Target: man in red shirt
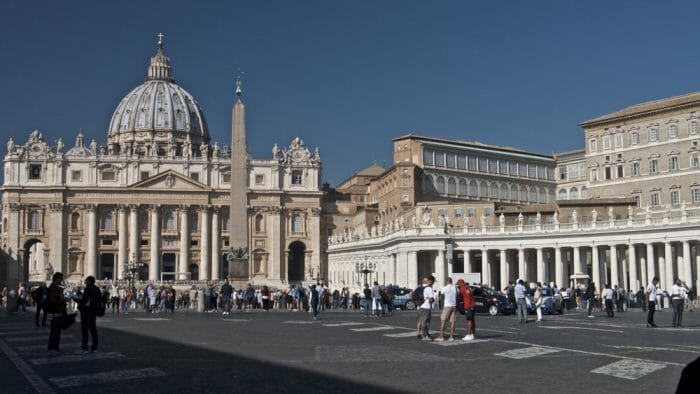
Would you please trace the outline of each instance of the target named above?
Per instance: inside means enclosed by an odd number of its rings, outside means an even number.
[[[474,308],[475,304],[474,297],[472,291],[470,287],[462,278],[457,281],[458,290],[461,298],[458,302],[462,301],[465,316],[467,324],[467,335],[462,339],[466,341],[474,340],[475,322],[475,313]]]

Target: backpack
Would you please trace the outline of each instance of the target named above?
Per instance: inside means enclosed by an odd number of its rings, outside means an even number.
[[[424,287],[420,286],[413,290],[411,294],[411,299],[416,306],[417,307],[419,307],[424,301],[424,297],[423,293]]]

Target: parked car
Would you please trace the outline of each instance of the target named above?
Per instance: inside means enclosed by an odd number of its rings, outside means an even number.
[[[394,309],[415,310],[416,306],[411,299],[411,293],[414,289],[407,288],[395,287],[393,290],[394,297],[393,302]]]
[[[563,299],[560,294],[555,294],[553,290],[549,287],[542,287],[541,295],[542,299],[542,312],[546,314],[563,314]],[[536,309],[534,301],[534,289],[526,296],[528,302],[527,305],[528,313],[536,313]]]
[[[487,313],[493,316],[500,314],[510,314],[515,313],[516,305],[508,301],[506,297],[496,290],[492,288],[475,284],[470,286],[472,289],[475,299],[475,309],[476,313]]]

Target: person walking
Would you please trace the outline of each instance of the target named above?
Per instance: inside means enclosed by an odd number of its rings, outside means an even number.
[[[372,311],[372,315],[375,317],[380,317],[381,313],[383,309],[382,306],[381,293],[379,285],[377,281],[375,281],[371,289]]]
[[[96,352],[98,347],[98,337],[96,323],[96,319],[100,311],[103,307],[102,302],[102,295],[99,289],[95,284],[95,278],[92,276],[87,276],[84,282],[86,286],[81,298],[77,299],[78,307],[80,312],[81,326],[81,335],[82,339],[81,348],[75,354],[82,355]],[[92,339],[90,351],[88,351],[88,333]]]
[[[444,305],[441,314],[439,337],[435,339],[438,341],[444,341],[444,332],[446,323],[449,321],[450,325],[450,336],[448,341],[454,341],[454,335],[456,316],[456,302],[457,290],[452,283],[452,280],[449,276],[446,280],[446,286],[441,290],[444,297]]]
[[[41,326],[48,326],[46,322],[47,320],[47,310],[46,305],[47,303],[48,289],[45,282],[42,282],[38,288],[34,290],[33,294],[33,298],[36,306],[35,319],[35,325],[40,328],[39,319],[40,315],[43,310],[43,317]]]
[[[370,288],[368,283],[365,283],[363,293],[364,297],[363,301],[364,311],[364,316],[365,318],[369,316],[370,312],[372,295],[372,292]]]
[[[587,315],[589,319],[594,317],[592,313],[595,303],[595,295],[596,293],[595,282],[591,282],[586,289],[583,297],[587,302]]]
[[[421,340],[428,341],[432,341],[433,339],[429,334],[430,323],[431,321],[432,306],[435,300],[435,295],[432,287],[435,281],[434,276],[430,275],[423,278],[422,284],[423,302],[419,308],[419,319],[418,324],[421,330]]]
[[[457,291],[457,300],[458,308],[464,312],[467,328],[467,333],[463,340],[468,341],[474,340],[475,330],[475,312],[474,308],[475,304],[473,293],[470,287],[463,279],[459,279],[457,283],[458,288]]]
[[[230,315],[231,307],[231,299],[234,288],[230,285],[228,277],[227,279],[226,277],[224,285],[222,285],[221,290],[223,307],[224,311],[223,310],[222,315]]]
[[[614,304],[615,292],[609,284],[605,284],[604,288],[603,297],[605,304],[607,318],[614,318]]]
[[[687,297],[688,288],[686,284],[678,278],[675,278],[674,283],[675,284],[671,287],[671,291],[670,295],[673,312],[672,317],[672,327],[682,327],[682,319],[685,301]]]
[[[24,283],[20,283],[18,287],[17,298],[16,306],[15,311],[18,312],[21,306],[22,311],[26,313],[27,297],[27,291],[26,286]]]
[[[316,287],[316,285],[312,285],[310,289],[311,306],[313,314],[313,319],[316,320],[318,319],[319,305],[319,293]]]
[[[66,300],[63,294],[63,289],[62,285],[63,281],[63,274],[60,272],[55,272],[52,277],[52,282],[48,289],[47,296],[47,312],[51,314],[52,318],[50,324],[50,331],[48,341],[48,350],[50,355],[58,355],[62,354],[60,347],[60,338],[62,327],[63,319],[67,315]]]
[[[542,290],[542,285],[540,282],[536,282],[535,287],[534,295],[533,296],[533,300],[536,311],[537,318],[536,322],[541,324],[542,320],[542,309],[543,305]]]
[[[647,316],[647,327],[651,327],[653,328],[657,327],[654,321],[654,316],[656,307],[657,291],[657,285],[659,281],[659,277],[654,277],[651,283],[649,283],[646,289],[645,294],[645,302],[647,306],[648,315]]]
[[[527,310],[526,289],[524,285],[524,281],[521,279],[519,279],[514,289],[514,296],[516,301],[517,309],[517,314],[519,318],[519,323],[527,323]]]

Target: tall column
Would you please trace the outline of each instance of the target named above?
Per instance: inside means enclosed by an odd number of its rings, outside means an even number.
[[[543,256],[543,248],[539,247],[536,249],[537,263],[536,269],[537,271],[537,281],[542,283],[546,283],[546,279],[545,264]]]
[[[562,254],[561,248],[557,246],[555,249],[555,270],[556,284],[560,287],[565,286],[564,269],[564,265],[562,259]]]
[[[150,238],[150,252],[149,275],[149,280],[154,281],[159,279],[160,267],[160,237],[161,225],[159,215],[159,205],[152,205],[149,207],[150,211],[150,218],[151,222],[150,231],[151,235]]]
[[[211,260],[210,255],[211,250],[210,237],[210,233],[211,227],[209,221],[209,206],[201,206],[199,211],[200,215],[200,267],[199,271],[201,280],[206,280],[210,279],[210,264]]]
[[[181,206],[179,211],[180,215],[180,251],[178,265],[176,270],[178,273],[178,279],[187,279],[188,266],[190,261],[190,244],[189,221],[189,212],[187,206]]]
[[[692,273],[691,252],[690,244],[688,240],[682,242],[683,248],[683,261],[682,259],[683,267],[683,276],[679,275],[686,283],[691,288],[693,281]]]
[[[115,263],[114,278],[117,279],[123,279],[122,270],[123,265],[130,260],[128,253],[128,214],[126,206],[120,206],[118,209],[118,244],[119,242],[117,259]]]
[[[573,254],[574,270],[574,274],[580,274],[585,273],[583,270],[581,262],[580,253],[580,247],[577,246],[573,248]]]
[[[55,271],[63,272],[67,278],[70,273],[68,268],[65,250],[66,250],[65,233],[65,216],[64,218],[65,206],[61,203],[50,204],[50,209],[52,213],[51,218],[51,223],[50,232],[48,233],[50,241],[49,244],[50,251],[49,260],[44,263],[51,263]]]
[[[525,258],[525,249],[523,248],[519,248],[518,251],[518,273],[519,279],[523,279],[523,280],[527,281],[527,276]]]
[[[643,289],[644,289],[649,282],[647,274],[647,260],[640,247],[639,267],[640,279],[641,281],[638,288]]]
[[[464,272],[466,273],[470,273],[474,272],[472,265],[471,258],[471,252],[469,249],[465,249],[464,252]]]
[[[610,263],[611,273],[610,286],[620,285],[620,278],[618,269],[619,269],[618,265],[617,246],[613,244],[610,247]]]
[[[271,244],[270,262],[271,266],[270,271],[270,279],[281,281],[285,279],[281,275],[283,263],[281,260],[282,252],[281,244],[282,240],[281,229],[282,231],[282,217],[280,209],[274,206],[270,211],[269,215],[271,222],[272,235]]]
[[[97,264],[97,213],[97,206],[91,204],[87,206],[88,216],[87,258],[87,270],[86,274],[96,276],[98,275]]]
[[[389,257],[389,268],[388,279],[390,283],[396,285],[397,283],[397,277],[396,273],[397,269],[397,255],[392,253]]]
[[[673,284],[674,277],[673,270],[673,259],[672,255],[673,249],[671,242],[665,242],[664,247],[665,245],[665,265],[666,281],[662,285],[662,289],[670,292],[671,287]],[[671,303],[665,303],[666,306]]]
[[[509,275],[509,265],[507,261],[507,249],[500,249],[500,287],[496,290],[504,289],[508,285]]]
[[[417,252],[411,250],[408,254],[407,264],[408,280],[409,288],[415,288],[418,284],[419,279],[418,276],[418,269]]]
[[[140,260],[139,245],[138,213],[138,205],[131,205],[129,215],[129,257],[134,256],[136,262]]]
[[[238,80],[236,92],[237,97],[232,110],[231,155],[231,188],[230,211],[230,221],[231,227],[229,231],[230,246],[233,248],[249,248],[248,225],[248,215],[247,211],[248,201],[247,191],[248,175],[248,159],[246,137],[245,108],[241,98],[240,80]],[[317,248],[315,253],[320,252]],[[311,264],[310,259],[307,263]]]
[[[488,249],[482,249],[482,282],[483,284],[492,285],[491,280],[491,273]]]
[[[636,290],[640,288],[638,281],[637,265],[636,252],[636,244],[630,243],[628,247],[629,272],[629,286],[626,290],[630,291],[632,290]]]
[[[437,255],[435,261],[435,270],[436,278],[435,289],[440,290],[445,284],[445,251],[441,249],[437,251]]]
[[[600,273],[599,252],[597,245],[592,245],[592,276],[593,276],[592,280],[594,281],[597,288],[602,290],[602,286]]]
[[[649,242],[646,246],[646,253],[647,275],[647,282],[642,285],[646,286],[650,282],[657,276],[655,269],[654,256],[654,244]]]
[[[212,220],[211,224],[212,228],[211,239],[211,279],[216,280],[220,280],[220,259],[221,251],[220,244],[221,236],[220,227],[221,223],[220,216],[220,207],[213,207],[212,212]]]

